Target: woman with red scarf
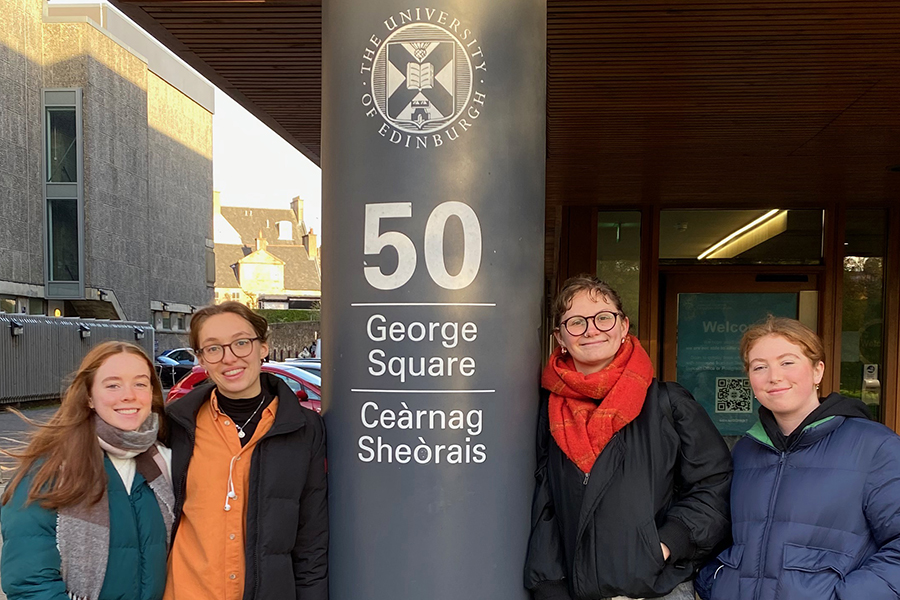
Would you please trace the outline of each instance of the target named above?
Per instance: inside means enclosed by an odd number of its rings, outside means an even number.
[[[554,304],[554,332],[558,344],[543,373],[537,447],[536,487],[533,501],[532,527],[525,570],[525,584],[536,600],[579,600],[665,598],[671,600],[693,600],[693,574],[729,533],[729,497],[732,469],[727,447],[703,408],[680,385],[656,381],[650,359],[636,338],[629,334],[629,322],[617,292],[596,277],[580,276],[566,281]]]

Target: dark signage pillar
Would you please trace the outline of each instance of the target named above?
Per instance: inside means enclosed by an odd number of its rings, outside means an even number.
[[[451,0],[422,5],[395,0],[328,0],[323,3],[323,295],[324,411],[328,432],[331,537],[330,574],[331,600],[523,600],[522,570],[529,530],[540,357],[541,306],[543,286],[546,0]]]

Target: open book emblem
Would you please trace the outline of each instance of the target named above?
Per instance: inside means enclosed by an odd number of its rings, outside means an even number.
[[[411,133],[426,133],[443,128],[459,116],[470,98],[473,78],[471,63],[463,46],[451,33],[432,23],[416,23],[397,29],[385,42],[373,66],[372,89],[376,104],[386,121],[398,129]]]

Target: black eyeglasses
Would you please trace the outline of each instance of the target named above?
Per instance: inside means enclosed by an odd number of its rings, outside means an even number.
[[[601,332],[605,332],[610,330],[615,326],[618,317],[620,313],[608,311],[600,311],[592,317],[576,316],[570,317],[561,323],[560,327],[564,328],[571,336],[582,336],[587,332],[589,320],[592,320],[596,328]]]
[[[197,350],[197,353],[203,357],[205,361],[212,364],[220,362],[224,359],[226,347],[230,349],[233,355],[237,358],[243,358],[251,354],[253,347],[253,342],[259,340],[259,336],[252,338],[244,338],[236,340],[228,344],[216,344],[207,346]]]

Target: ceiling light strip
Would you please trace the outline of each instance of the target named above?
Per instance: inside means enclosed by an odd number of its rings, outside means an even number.
[[[773,209],[763,215],[745,226],[735,231],[706,250],[697,257],[698,260],[702,260],[709,255],[735,238],[752,229],[762,224],[780,213],[783,209]]]

